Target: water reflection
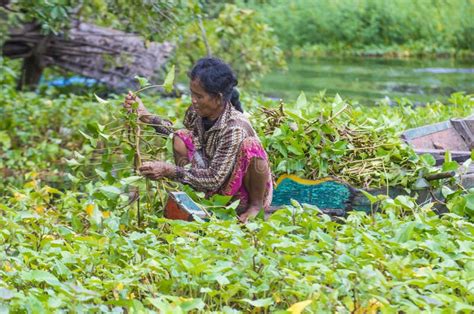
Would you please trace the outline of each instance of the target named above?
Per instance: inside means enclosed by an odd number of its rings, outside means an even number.
[[[356,58],[346,59],[324,58],[308,58],[306,59],[295,59],[288,61],[288,72],[276,71],[266,76],[262,81],[259,91],[268,96],[294,100],[302,90],[307,94],[315,94],[324,89],[330,94],[338,93],[344,97],[350,97],[358,100],[362,103],[372,104],[381,99],[406,97],[417,103],[438,100],[444,101],[452,92],[463,91],[474,94],[474,61],[463,61],[450,59],[434,60],[367,59]]]
[[[462,68],[458,69],[450,68],[424,68],[420,69],[414,69],[415,72],[419,72],[438,73],[474,73],[474,68]]]

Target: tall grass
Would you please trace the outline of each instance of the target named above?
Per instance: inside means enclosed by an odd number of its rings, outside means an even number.
[[[291,48],[314,45],[343,46],[358,49],[369,46],[384,46],[421,44],[442,49],[454,48],[458,50],[474,50],[474,0],[295,0],[291,1],[281,0],[255,1],[246,1],[245,6],[249,6],[260,12],[263,19],[275,29],[283,47],[287,50]]]

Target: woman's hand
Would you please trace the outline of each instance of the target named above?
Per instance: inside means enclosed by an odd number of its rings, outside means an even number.
[[[160,161],[153,161],[151,162],[144,162],[142,166],[139,169],[140,173],[144,176],[150,179],[155,180],[166,177],[173,178],[176,174],[176,167],[172,164],[166,162]]]
[[[132,106],[135,102],[138,103],[137,113],[141,121],[149,124],[152,116],[143,103],[139,97],[135,95],[131,92],[129,92],[127,96],[125,98],[124,104],[124,108],[128,110],[128,112],[132,112]]]

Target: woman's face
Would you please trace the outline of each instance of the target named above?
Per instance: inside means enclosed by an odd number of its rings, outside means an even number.
[[[198,78],[191,80],[190,87],[192,104],[196,112],[200,117],[207,118],[213,120],[218,118],[222,112],[224,107],[222,104],[221,97],[215,96],[210,94],[205,91],[199,79]]]

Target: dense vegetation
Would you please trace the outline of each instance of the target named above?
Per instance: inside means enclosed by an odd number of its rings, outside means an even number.
[[[350,53],[359,51],[370,54],[383,54],[395,51],[402,56],[412,53],[419,54],[434,54],[451,53],[462,50],[472,51],[474,47],[474,6],[471,0],[455,0],[443,1],[421,0],[400,0],[388,1],[366,0],[359,1],[347,0],[303,0],[291,1],[270,0],[266,1],[251,1],[253,7],[274,30],[284,50],[293,50],[308,54],[308,48],[314,45],[313,52],[322,52],[329,50],[338,53]]]
[[[178,75],[184,77],[190,65],[194,63],[196,57],[212,53],[233,64],[239,75],[241,85],[252,85],[272,68],[283,68],[286,64],[278,44],[278,40],[270,27],[259,20],[257,14],[252,10],[225,3],[211,3],[195,1],[121,1],[107,0],[85,1],[71,1],[67,0],[37,1],[12,0],[7,2],[7,9],[0,5],[0,45],[6,40],[12,27],[20,27],[24,23],[38,22],[45,34],[55,34],[67,36],[68,27],[74,19],[79,19],[99,25],[129,32],[137,33],[146,39],[160,42],[168,41],[174,44],[176,48],[173,61],[178,71]],[[117,63],[125,61],[115,60]]]
[[[294,202],[265,219],[257,217],[245,225],[237,222],[234,203],[222,195],[207,199],[190,188],[167,180],[149,181],[136,172],[137,163],[150,159],[171,160],[171,138],[160,137],[137,119],[136,113],[126,114],[121,104],[124,96],[98,89],[73,87],[58,89],[42,86],[35,92],[19,92],[15,88],[20,66],[0,58],[0,176],[0,312],[41,313],[59,312],[168,313],[204,312],[243,313],[379,313],[411,312],[474,313],[474,190],[461,187],[458,177],[427,182],[426,176],[471,165],[474,155],[463,166],[453,162],[448,152],[440,169],[431,155],[418,156],[398,136],[405,129],[474,113],[474,96],[455,92],[445,104],[435,102],[416,107],[406,98],[370,107],[342,97],[320,94],[309,99],[303,93],[296,99],[283,102],[248,95],[242,88],[243,104],[269,156],[274,177],[289,173],[312,179],[334,174],[357,187],[390,189],[394,186],[406,192],[396,197],[367,195],[372,207],[371,213],[353,212],[336,220],[312,206]],[[177,46],[174,62],[180,78],[198,57],[211,52],[227,60],[238,72],[241,85],[254,85],[258,77],[273,68],[285,66],[281,47],[296,54],[340,53],[382,54],[402,51],[402,55],[473,52],[473,6],[471,0],[397,0],[391,1],[359,0],[235,1],[231,6],[225,1],[129,1],[9,0],[0,5],[0,43],[5,40],[8,27],[36,21],[46,33],[62,34],[73,17],[139,34],[152,41],[170,40]],[[183,189],[212,215],[208,221],[183,222],[162,218],[167,190]],[[162,98],[150,89],[139,96],[153,112],[174,121],[179,128],[190,97]],[[429,189],[440,198],[433,202],[417,203],[418,189]],[[146,79],[140,78],[140,85],[147,85]]]
[[[435,187],[442,185],[450,213],[439,215],[434,212],[432,203],[418,204],[409,196],[371,198],[380,210],[371,214],[353,212],[341,221],[333,221],[316,208],[295,203],[271,216],[268,221],[255,220],[245,225],[238,224],[232,212],[235,205],[224,206],[229,198],[201,199],[199,193],[186,190],[216,216],[209,221],[184,222],[162,219],[164,188],[172,189],[178,186],[164,180],[156,182],[142,180],[133,172],[134,146],[130,146],[126,123],[136,130],[133,118],[121,112],[121,95],[97,98],[92,95],[61,94],[50,88],[42,94],[17,92],[14,88],[15,74],[2,61],[0,82],[3,86],[0,128],[0,167],[3,178],[0,187],[0,302],[2,310],[34,312],[65,311],[131,312],[158,311],[166,313],[197,311],[300,313],[304,308],[310,312],[371,312],[420,311],[473,312],[473,289],[474,192],[448,186],[448,181],[435,182]],[[381,185],[386,182],[416,189],[422,174],[437,172],[429,156],[418,157],[397,137],[404,128],[472,113],[472,95],[454,94],[448,106],[437,103],[413,109],[405,100],[394,107],[367,108],[353,105],[340,97],[332,98],[322,95],[311,100],[300,95],[297,101],[282,105],[274,101],[245,97],[244,103],[270,155],[275,175],[290,172],[309,177],[336,174],[348,160],[359,162],[359,173],[340,173],[353,184]],[[179,121],[189,101],[187,97],[166,100],[153,96],[143,96],[144,100],[154,111],[175,121]],[[157,137],[143,127],[140,148],[144,157],[152,153],[162,158],[170,158],[168,140]],[[379,160],[373,177],[367,176],[363,167],[371,164],[369,156]],[[378,149],[367,150],[364,131]],[[456,168],[447,155],[445,170]],[[139,202],[128,203],[139,193]],[[367,155],[355,151],[362,147]],[[281,163],[286,159],[295,163]]]

